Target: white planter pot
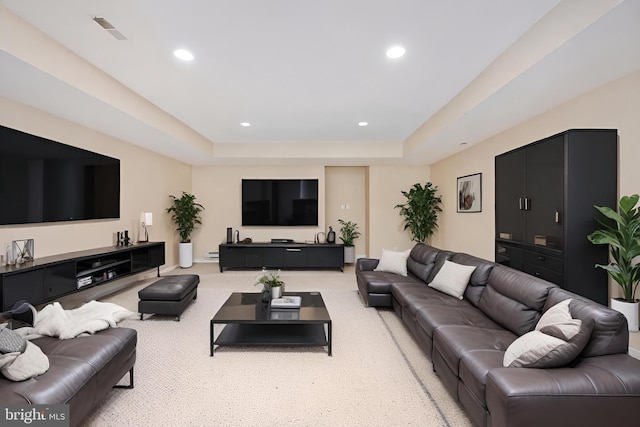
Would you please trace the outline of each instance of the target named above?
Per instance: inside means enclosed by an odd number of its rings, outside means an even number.
[[[179,243],[179,266],[182,268],[188,268],[192,266],[193,262],[193,243]]]
[[[271,297],[274,298],[280,298],[282,295],[282,287],[280,286],[276,286],[278,287],[272,287],[271,290]]]
[[[628,324],[628,328],[630,332],[638,332],[639,328],[639,311],[640,303],[637,302],[633,303],[618,300],[613,298],[610,300],[611,308],[621,313],[626,317]]]
[[[354,263],[355,261],[355,247],[353,246],[345,246],[344,249],[344,262],[347,263]]]

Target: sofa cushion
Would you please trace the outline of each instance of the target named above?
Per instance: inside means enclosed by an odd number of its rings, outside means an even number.
[[[468,304],[461,305],[457,307],[450,306],[438,305],[432,303],[430,306],[419,307],[415,314],[417,324],[426,332],[428,336],[432,337],[435,329],[445,326],[471,326],[488,329],[495,329],[500,330],[504,328],[494,322],[478,309]],[[451,298],[448,298],[453,301],[458,301]]]
[[[481,296],[484,289],[487,284],[490,274],[496,264],[492,262],[470,255],[463,253],[456,253],[451,258],[452,261],[458,264],[476,266],[476,268],[471,276],[469,283],[465,291],[464,298],[477,307]]]
[[[621,353],[625,354],[628,352],[629,336],[627,324],[624,315],[616,311],[560,288],[555,288],[550,290],[548,298],[545,305],[545,310],[564,300],[571,298],[570,308],[572,316],[585,322],[591,320],[595,323],[588,342],[579,357],[590,357]]]
[[[503,362],[504,352],[499,350],[491,349],[485,349],[481,350],[475,350],[464,355],[460,358],[459,375],[460,379],[471,393],[473,394],[476,400],[486,408],[485,392],[487,375],[493,369],[503,367]]]
[[[392,273],[403,276],[407,276],[407,259],[411,251],[410,249],[402,252],[398,252],[382,249],[382,254],[378,264],[374,270],[377,272],[385,272]]]
[[[412,283],[406,281],[394,283],[390,285],[391,293],[400,306],[406,311],[410,312],[412,316],[415,316],[416,311],[423,306],[441,306],[451,307],[464,306],[468,304],[427,286],[427,285],[417,280]]]
[[[533,330],[539,319],[550,290],[558,286],[522,272],[497,264],[491,271],[487,285],[481,296],[478,307],[490,318],[505,328],[519,336]]]
[[[422,243],[417,243],[411,250],[409,258],[407,260],[407,271],[414,275],[426,283],[428,280],[435,266],[436,258],[440,250]]]
[[[474,266],[466,266],[446,260],[434,278],[429,285],[431,287],[461,300],[462,299],[470,278],[476,267]]]
[[[461,358],[468,353],[478,350],[495,350],[504,352],[512,342],[516,340],[517,336],[511,332],[503,329],[487,329],[474,326],[456,326],[451,325],[439,327],[433,331],[433,344],[434,352],[437,351],[445,362],[448,367],[454,374],[459,375],[459,363]]]

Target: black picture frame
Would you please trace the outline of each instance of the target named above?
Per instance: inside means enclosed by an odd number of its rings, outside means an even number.
[[[457,212],[462,213],[473,213],[482,212],[482,173],[477,173],[456,178],[457,179]]]

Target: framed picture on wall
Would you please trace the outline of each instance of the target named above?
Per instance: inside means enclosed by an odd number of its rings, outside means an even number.
[[[482,173],[477,173],[475,174],[469,175],[457,178],[457,212],[467,213],[480,212],[482,211]]]

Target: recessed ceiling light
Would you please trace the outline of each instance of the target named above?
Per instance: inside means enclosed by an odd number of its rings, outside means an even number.
[[[244,127],[249,127],[252,125],[248,122],[241,122],[240,125]]]
[[[194,59],[194,57],[192,53],[184,49],[178,49],[174,51],[174,55],[178,58],[185,61],[190,61]]]
[[[402,57],[405,53],[405,48],[401,46],[397,45],[392,47],[387,50],[386,55],[389,59],[394,59]]]
[[[358,123],[358,126],[363,127],[368,126],[368,122],[364,121],[362,121]]]

